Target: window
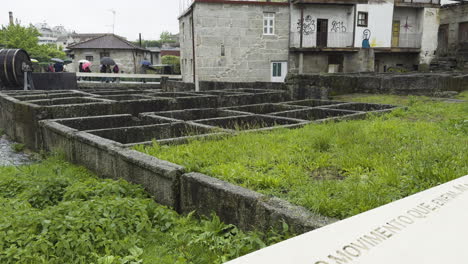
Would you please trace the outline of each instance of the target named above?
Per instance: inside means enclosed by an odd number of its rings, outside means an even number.
[[[110,57],[110,53],[108,52],[101,52],[100,54],[100,58],[106,57]]]
[[[221,44],[221,56],[225,56],[225,48],[224,44]]]
[[[275,17],[275,13],[264,13],[263,24],[263,34],[266,35],[274,35]]]
[[[183,41],[185,41],[185,24],[183,21],[182,26],[182,31]]]
[[[282,75],[282,63],[280,62],[274,62],[273,65],[273,71],[272,76],[275,77],[281,77]]]
[[[85,59],[91,62],[93,61],[93,56],[86,56]]]
[[[368,13],[366,12],[358,12],[358,21],[357,25],[361,27],[367,27],[368,25]]]

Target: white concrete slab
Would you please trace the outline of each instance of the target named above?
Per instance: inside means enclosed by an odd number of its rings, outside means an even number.
[[[453,181],[383,206],[288,240],[229,262],[229,264],[248,264],[252,263],[285,264],[343,264],[439,264],[443,263],[458,264],[468,264],[468,175]]]

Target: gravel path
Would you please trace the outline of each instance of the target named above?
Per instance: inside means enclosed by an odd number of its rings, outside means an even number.
[[[22,153],[17,153],[13,151],[11,146],[15,143],[13,142],[8,140],[6,136],[0,136],[0,166],[17,166],[31,163],[32,162],[29,156],[29,155]]]

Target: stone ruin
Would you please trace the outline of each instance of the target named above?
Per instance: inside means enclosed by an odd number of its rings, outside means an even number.
[[[155,139],[160,144],[179,144],[195,138],[213,138],[241,133],[270,130],[280,128],[296,128],[315,122],[326,122],[336,120],[365,118],[369,113],[378,114],[392,111],[396,107],[391,105],[345,102],[307,98],[297,98],[286,90],[260,89],[248,88],[213,90],[198,92],[169,92],[156,89],[107,89],[36,91],[0,91],[0,127],[14,140],[24,143],[31,149],[52,151],[62,153],[68,161],[85,166],[102,177],[121,178],[143,186],[159,203],[172,207],[180,213],[188,213],[194,210],[201,215],[209,215],[215,211],[224,222],[235,224],[244,229],[264,229],[281,224],[284,220],[298,232],[304,232],[330,223],[336,220],[314,214],[303,208],[274,197],[269,197],[199,173],[186,173],[184,167],[132,150],[133,145],[152,144]]]

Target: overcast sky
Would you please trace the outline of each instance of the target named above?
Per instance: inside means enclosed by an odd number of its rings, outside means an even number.
[[[178,33],[179,0],[77,0],[73,1],[61,0],[47,0],[43,1],[37,0],[0,0],[0,24],[4,25],[8,24],[8,12],[12,11],[15,19],[19,19],[23,25],[34,24],[46,21],[51,26],[63,25],[69,30],[73,30],[79,33],[112,33],[113,15],[110,9],[116,10],[115,29],[115,33],[125,37],[130,40],[134,40],[138,39],[138,33],[142,33],[142,39],[159,39],[160,32],[168,30],[172,33]]]
[[[0,24],[4,25],[8,24],[8,11],[13,11],[15,19],[19,19],[23,25],[34,24],[46,21],[50,26],[64,25],[68,30],[73,30],[79,33],[112,33],[113,15],[110,9],[116,10],[115,33],[125,37],[129,40],[134,40],[138,39],[138,33],[142,33],[142,39],[159,39],[160,32],[168,30],[172,33],[178,33],[179,0],[77,0],[73,1],[61,0],[0,0]],[[448,0],[442,0],[443,4],[449,2]]]

